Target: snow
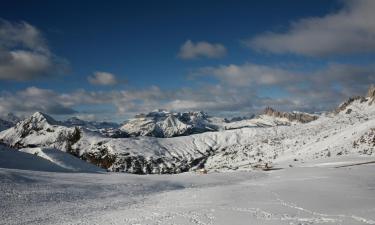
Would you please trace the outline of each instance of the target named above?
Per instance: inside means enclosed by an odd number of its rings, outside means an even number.
[[[18,169],[39,171],[60,172],[104,172],[104,170],[86,162],[71,155],[56,149],[28,148],[17,150],[8,148],[0,145],[0,168],[9,168]]]
[[[277,225],[306,224],[339,224],[344,225],[375,224],[375,164],[358,165],[338,168],[328,164],[323,167],[314,166],[276,170],[267,172],[261,171],[221,173],[211,173],[204,175],[193,173],[186,173],[174,175],[160,175],[144,176],[119,173],[72,173],[40,172],[25,170],[0,168],[0,215],[3,224],[123,224],[219,224],[272,224]],[[368,160],[364,158],[347,158],[341,162],[336,159],[335,163],[342,164],[353,160],[357,162]]]

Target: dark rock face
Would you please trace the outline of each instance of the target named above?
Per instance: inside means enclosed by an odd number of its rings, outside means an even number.
[[[264,115],[266,115],[274,117],[285,118],[289,120],[290,121],[295,121],[303,123],[307,123],[315,120],[318,119],[318,116],[300,112],[281,112],[277,111],[270,107],[267,107],[263,112]]]

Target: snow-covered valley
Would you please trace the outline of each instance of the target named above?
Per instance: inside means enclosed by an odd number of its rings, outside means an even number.
[[[143,176],[120,173],[81,173],[47,172],[0,168],[0,215],[2,224],[196,224],[271,224],[277,225],[288,224],[339,224],[344,225],[375,224],[375,178],[375,164],[368,164],[335,168],[339,165],[348,165],[356,162],[375,161],[374,157],[358,158],[350,158],[344,157],[340,160],[314,162],[305,167],[268,171],[213,173],[202,175],[194,173],[186,173],[174,175],[155,175]]]

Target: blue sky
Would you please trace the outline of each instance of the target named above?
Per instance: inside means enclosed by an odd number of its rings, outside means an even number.
[[[3,2],[0,11],[0,52],[15,59],[0,61],[0,113],[11,111],[20,114],[26,114],[37,110],[65,117],[76,115],[88,119],[121,120],[140,112],[160,108],[177,111],[186,110],[204,110],[214,114],[247,114],[255,112],[268,105],[285,110],[301,110],[314,111],[327,109],[344,98],[365,91],[364,87],[374,81],[374,27],[370,11],[374,9],[374,5],[370,0],[348,1],[309,0],[305,1],[103,1],[57,1],[36,1],[32,2],[18,1]],[[25,100],[40,99],[34,104],[30,103],[23,105],[12,103],[16,98]],[[357,22],[344,23],[342,18],[348,18]],[[25,56],[34,66],[25,64]],[[42,100],[44,95],[50,95],[49,99]]]

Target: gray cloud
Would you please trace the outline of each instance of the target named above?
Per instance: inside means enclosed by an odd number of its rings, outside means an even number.
[[[355,95],[364,95],[370,83],[375,83],[375,66],[362,66],[335,64],[330,64],[317,71],[301,73],[277,67],[247,63],[243,65],[233,65],[205,68],[198,71],[205,73],[195,75],[196,80],[202,76],[213,76],[220,81],[216,84],[202,84],[194,87],[175,89],[162,89],[157,86],[152,86],[142,89],[133,89],[105,91],[88,91],[83,89],[65,93],[58,93],[52,90],[30,87],[14,93],[4,92],[0,93],[0,113],[14,112],[29,114],[35,111],[41,111],[53,114],[62,115],[78,114],[82,116],[91,114],[97,116],[94,118],[122,118],[131,116],[137,113],[150,111],[159,108],[175,111],[196,110],[202,110],[214,113],[225,113],[244,114],[258,112],[268,105],[281,110],[319,111],[333,108],[348,97]],[[276,87],[279,91],[267,97],[261,95],[263,90],[272,90]],[[76,112],[76,108],[85,109],[80,112]],[[241,83],[232,81],[240,79]],[[281,93],[278,97],[277,93]]]
[[[40,31],[33,26],[25,22],[13,23],[0,19],[0,79],[9,80],[24,81],[47,76],[61,74],[67,67],[66,61],[53,55],[50,51]]]
[[[240,86],[247,87],[257,85],[279,85],[287,83],[291,81],[300,81],[303,77],[297,72],[295,72],[278,67],[274,67],[263,65],[247,63],[246,64],[240,65],[230,64],[232,65],[223,65],[216,67],[205,67],[198,70],[192,73],[190,77],[208,76],[212,76],[218,79],[223,83],[228,85],[242,87]]]
[[[237,88],[239,96],[245,90],[249,89],[256,90],[264,90],[276,88],[282,92],[284,100],[288,99],[283,108],[290,110],[294,109],[311,111],[320,110],[325,110],[334,107],[341,101],[353,95],[363,95],[370,84],[375,83],[375,66],[371,65],[363,65],[329,64],[325,67],[311,72],[305,72],[294,70],[290,70],[276,66],[270,66],[246,63],[242,65],[223,65],[216,67],[207,67],[199,69],[191,75],[195,80],[202,76],[210,76],[216,78],[223,87],[233,88]],[[278,99],[274,93],[273,100]],[[258,103],[271,104],[263,101]]]
[[[181,47],[178,56],[183,59],[195,59],[200,57],[215,58],[220,58],[226,55],[227,51],[225,47],[221,44],[215,44],[203,41],[195,43],[194,44],[191,40],[187,40]]]
[[[329,14],[323,17],[319,17],[305,18],[292,23],[288,31],[281,33],[268,32],[257,36],[249,40],[245,41],[245,44],[254,49],[262,51],[268,51],[274,53],[292,53],[310,56],[323,56],[330,55],[375,52],[375,1],[371,0],[345,0],[343,9],[337,12]]]
[[[31,113],[36,111],[40,111],[52,114],[71,114],[77,112],[71,108],[62,101],[60,95],[51,90],[45,89],[41,89],[34,87],[30,87],[16,93],[2,92],[0,95],[0,113],[15,112],[19,114],[26,114]]]
[[[96,85],[101,85],[105,86],[114,85],[118,83],[118,82],[115,75],[111,73],[107,72],[103,72],[97,71],[91,76],[88,76],[87,80],[88,78],[89,83]]]

